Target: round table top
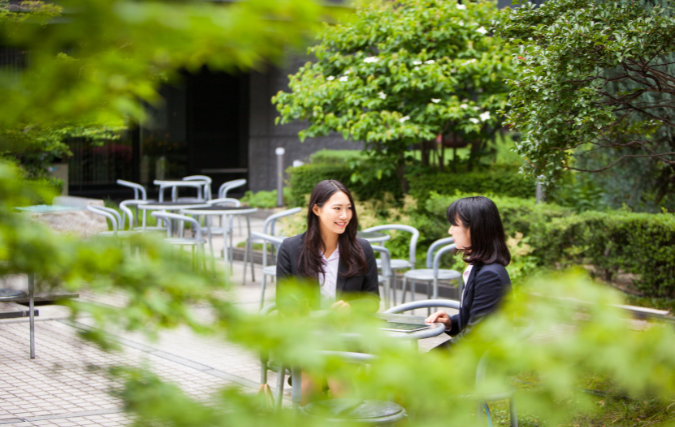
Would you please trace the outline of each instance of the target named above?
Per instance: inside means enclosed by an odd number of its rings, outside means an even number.
[[[357,237],[362,238],[366,240],[371,243],[380,243],[385,242],[391,239],[391,237],[389,234],[378,232],[369,232],[359,231],[357,233]]]
[[[400,314],[376,313],[375,316],[380,319],[384,320],[388,322],[397,323],[416,324],[424,327],[424,329],[411,332],[403,332],[388,330],[386,322],[379,328],[388,336],[399,339],[417,340],[434,337],[438,336],[445,332],[445,325],[441,323],[435,323],[429,324],[425,323],[425,317],[412,315]],[[332,311],[328,310],[318,310],[310,313],[310,317],[319,318],[327,315]],[[352,336],[357,338],[358,334],[345,333],[344,336],[348,337]]]
[[[183,214],[195,215],[239,215],[250,214],[258,211],[258,209],[254,207],[239,207],[231,206],[233,207],[221,206],[203,206],[205,207],[187,208],[182,210]]]
[[[150,203],[138,205],[138,208],[145,210],[178,210],[183,209],[204,207],[208,207],[207,203],[185,202],[153,202],[155,203]]]
[[[398,314],[378,313],[377,317],[381,318],[389,322],[414,324],[418,324],[421,326],[427,326],[427,328],[412,332],[406,332],[386,331],[386,334],[395,338],[414,340],[429,338],[438,336],[445,332],[445,325],[441,323],[437,323],[429,324],[425,323],[425,317],[412,315]]]

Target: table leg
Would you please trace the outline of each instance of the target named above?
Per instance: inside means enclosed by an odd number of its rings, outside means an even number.
[[[294,367],[291,368],[292,378],[292,386],[291,397],[293,408],[296,413],[299,413],[300,404],[302,397],[301,385],[302,383],[302,372],[300,368]]]
[[[252,281],[255,282],[254,268],[253,255],[253,251],[252,246],[249,242],[249,247],[251,255],[250,266],[251,264],[251,273]],[[251,242],[250,241],[251,233],[250,214],[246,214],[247,220],[247,226],[248,236],[247,241]]]
[[[216,271],[215,262],[215,255],[213,247],[212,238],[211,224],[210,217],[206,215],[205,221],[206,221],[210,248],[212,257],[212,269],[214,276]]]
[[[35,335],[34,312],[34,274],[29,274],[28,277],[29,308],[30,336],[30,358],[35,360]]]

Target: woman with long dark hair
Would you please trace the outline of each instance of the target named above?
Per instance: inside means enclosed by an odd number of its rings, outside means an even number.
[[[468,265],[463,275],[465,285],[458,314],[451,316],[441,310],[426,318],[426,323],[442,323],[446,325],[446,332],[454,338],[438,347],[445,348],[465,336],[487,315],[497,309],[503,297],[510,289],[511,282],[506,267],[510,263],[511,257],[505,239],[505,235],[501,219],[496,205],[488,198],[481,196],[460,199],[452,203],[447,210],[447,218],[451,225],[448,232],[454,238],[457,249],[463,253],[463,259]]]
[[[319,292],[322,306],[343,309],[349,307],[350,303],[356,300],[364,301],[376,311],[379,307],[379,288],[377,268],[373,250],[367,241],[356,237],[358,225],[358,218],[351,193],[343,184],[335,180],[323,180],[315,186],[310,196],[306,232],[283,241],[278,253],[277,262],[278,296],[284,280],[289,277],[305,279],[316,284],[315,290]]]
[[[377,311],[380,301],[378,276],[376,260],[371,246],[366,240],[357,238],[358,220],[355,205],[350,192],[343,184],[335,180],[323,180],[315,186],[310,196],[306,232],[284,240],[279,250],[277,258],[277,305],[283,312],[284,298],[284,279],[293,278],[301,279],[309,284],[309,292],[315,292],[317,297],[308,300],[320,301],[320,307],[338,310],[348,310],[352,304],[359,303],[363,308]],[[313,379],[303,373],[302,378],[302,404],[309,402],[326,384],[334,396],[339,396],[344,388],[344,384],[330,379],[321,380]],[[319,309],[318,304],[311,308]]]

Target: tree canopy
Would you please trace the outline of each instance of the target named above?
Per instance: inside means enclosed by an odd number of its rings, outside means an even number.
[[[559,178],[565,170],[600,171],[610,168],[628,159],[653,159],[669,170],[675,166],[675,145],[673,138],[675,127],[675,55],[675,20],[672,15],[672,7],[653,6],[638,2],[597,2],[590,0],[551,0],[538,7],[527,3],[516,9],[505,9],[496,27],[497,33],[519,50],[514,56],[517,67],[517,76],[508,81],[512,88],[507,123],[522,133],[523,138],[517,145],[517,149],[526,162],[525,171],[544,176],[547,184]],[[575,162],[575,157],[594,157],[593,167],[584,168],[584,163]]]
[[[432,149],[437,148],[436,140],[441,134],[450,143],[458,144],[484,140],[489,132],[499,124],[498,110],[505,108],[507,88],[503,80],[511,73],[511,57],[499,39],[489,34],[490,23],[497,11],[495,2],[484,1],[460,3],[436,0],[402,0],[394,2],[375,2],[358,9],[353,20],[337,25],[327,25],[319,37],[317,45],[309,49],[315,60],[308,63],[290,78],[290,92],[280,92],[273,100],[281,114],[277,122],[286,123],[298,119],[308,121],[308,127],[299,133],[301,139],[340,132],[345,139],[365,142],[367,151],[387,160],[378,164],[380,168],[399,166],[398,173],[405,160],[404,152],[412,145],[423,150],[422,161],[429,162],[426,142],[431,142]]]

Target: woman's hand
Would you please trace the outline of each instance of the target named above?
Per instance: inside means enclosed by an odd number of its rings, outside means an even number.
[[[452,323],[450,318],[446,312],[439,310],[428,317],[425,321],[425,323],[442,323],[446,326],[446,330],[450,330]]]
[[[331,305],[331,309],[338,312],[345,312],[350,310],[350,305],[346,302],[342,300],[336,302]]]

